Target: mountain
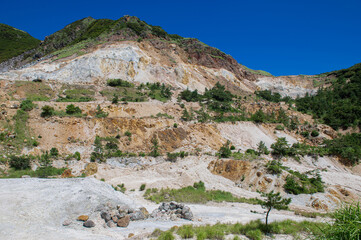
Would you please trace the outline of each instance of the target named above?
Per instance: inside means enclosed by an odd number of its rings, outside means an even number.
[[[0,63],[27,51],[36,48],[40,44],[40,40],[37,39],[25,32],[4,24],[0,24]]]
[[[117,20],[85,18],[70,24],[50,35],[37,47],[0,64],[0,176],[5,178],[26,176],[65,178],[60,181],[21,179],[17,181],[0,183],[0,190],[4,192],[3,201],[13,200],[19,212],[3,211],[3,220],[13,230],[0,232],[0,238],[7,239],[11,236],[26,236],[32,238],[49,238],[49,230],[60,239],[86,235],[88,239],[110,238],[123,239],[135,233],[139,239],[147,239],[148,233],[159,227],[174,226],[174,222],[165,217],[160,224],[156,211],[145,226],[142,220],[136,221],[121,231],[110,231],[103,227],[105,214],[99,212],[107,209],[121,218],[134,210],[123,212],[119,203],[96,204],[100,195],[107,194],[107,199],[116,199],[124,193],[136,203],[149,209],[158,209],[158,202],[174,201],[199,204],[189,205],[200,225],[263,218],[259,192],[279,192],[283,198],[291,198],[290,211],[271,213],[270,221],[285,219],[305,220],[309,217],[322,216],[345,202],[359,201],[361,194],[361,137],[359,123],[360,63],[348,69],[318,75],[276,76],[246,68],[229,55],[198,40],[167,33],[160,27],[151,25],[135,17],[125,16]],[[84,201],[65,201],[50,188],[70,196],[73,188],[94,185],[97,179],[107,182],[96,185],[99,195],[87,190],[77,194],[93,204],[84,205]],[[43,195],[53,196],[50,200],[33,201],[31,208],[43,209],[42,215],[32,211],[30,216],[20,215],[27,210],[21,198],[36,199],[32,190],[41,189]],[[76,217],[86,213],[97,226],[90,231],[86,231]],[[53,210],[47,206],[66,208],[61,217],[53,218]],[[130,218],[135,221],[138,214],[148,215],[144,208],[140,214],[138,210]],[[25,230],[22,226],[34,219],[35,223]],[[311,224],[316,224],[319,218],[315,218]],[[88,176],[85,180],[74,178]]]

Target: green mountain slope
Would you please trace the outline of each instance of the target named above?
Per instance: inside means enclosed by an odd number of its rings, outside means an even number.
[[[25,32],[4,24],[0,24],[0,62],[5,61],[22,53],[28,50],[35,48],[40,44],[40,40],[33,38],[32,36]]]
[[[349,127],[357,126],[361,127],[361,62],[349,68],[331,72],[325,74],[328,76],[336,77],[336,80],[328,87],[320,89],[315,96],[310,96],[306,95],[305,97],[296,100],[297,105],[297,109],[303,112],[310,113],[335,129],[341,128],[345,129]]]

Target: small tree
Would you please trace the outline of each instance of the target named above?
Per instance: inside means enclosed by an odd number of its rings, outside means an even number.
[[[264,154],[267,155],[269,154],[269,151],[267,147],[263,141],[260,141],[258,145],[257,151],[258,149],[258,155]]]
[[[231,156],[232,152],[230,148],[231,143],[228,139],[227,142],[220,148],[218,152],[219,156],[223,158],[227,158]]]
[[[261,193],[261,196],[266,198],[266,200],[262,203],[261,204],[262,208],[268,209],[267,210],[266,217],[266,227],[268,224],[268,219],[270,211],[273,209],[281,210],[282,209],[287,209],[287,207],[290,203],[291,202],[291,198],[283,198],[281,197],[279,192],[275,193],[273,192],[275,191],[272,191],[268,193]]]
[[[112,104],[118,104],[119,99],[117,95],[114,94],[114,96],[112,100]]]
[[[77,114],[81,114],[82,112],[82,110],[78,107],[74,106],[76,105],[71,104],[67,106],[66,109],[66,114],[72,115]]]
[[[276,155],[277,156],[287,156],[289,148],[288,142],[287,142],[286,138],[282,137],[284,138],[278,138],[276,142],[271,145],[272,150],[273,148],[272,154]]]
[[[55,111],[53,107],[47,105],[43,107],[42,106],[42,110],[43,110],[41,114],[41,117],[46,118],[46,117],[50,117],[54,115],[55,115]]]
[[[151,148],[152,150],[149,155],[155,157],[160,156],[159,149],[159,144],[158,139],[154,136],[151,141],[152,145],[153,144]]]

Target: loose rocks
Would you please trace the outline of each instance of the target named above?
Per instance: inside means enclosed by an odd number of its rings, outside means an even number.
[[[193,219],[193,215],[189,207],[181,203],[171,202],[169,203],[163,203],[156,209],[152,212],[151,216],[152,218],[168,220],[169,219],[174,221],[178,218],[186,219],[187,220],[191,220]]]
[[[83,226],[89,228],[91,228],[95,226],[95,224],[92,220],[88,220],[84,222]]]

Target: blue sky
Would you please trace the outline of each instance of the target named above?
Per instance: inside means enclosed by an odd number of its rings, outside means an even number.
[[[175,33],[185,37],[194,37],[211,46],[215,47],[232,56],[240,63],[252,69],[261,69],[277,75],[316,74],[348,67],[361,61],[361,0],[336,0],[271,1],[260,0],[238,1],[225,0],[221,1],[192,1],[188,0],[178,1],[140,0],[134,1],[117,1],[105,0],[71,1],[67,0],[59,1],[3,1],[1,8],[0,22],[28,32],[39,40],[72,22],[85,17],[117,19],[125,15],[132,15],[140,18],[150,24],[162,26],[168,33]]]

